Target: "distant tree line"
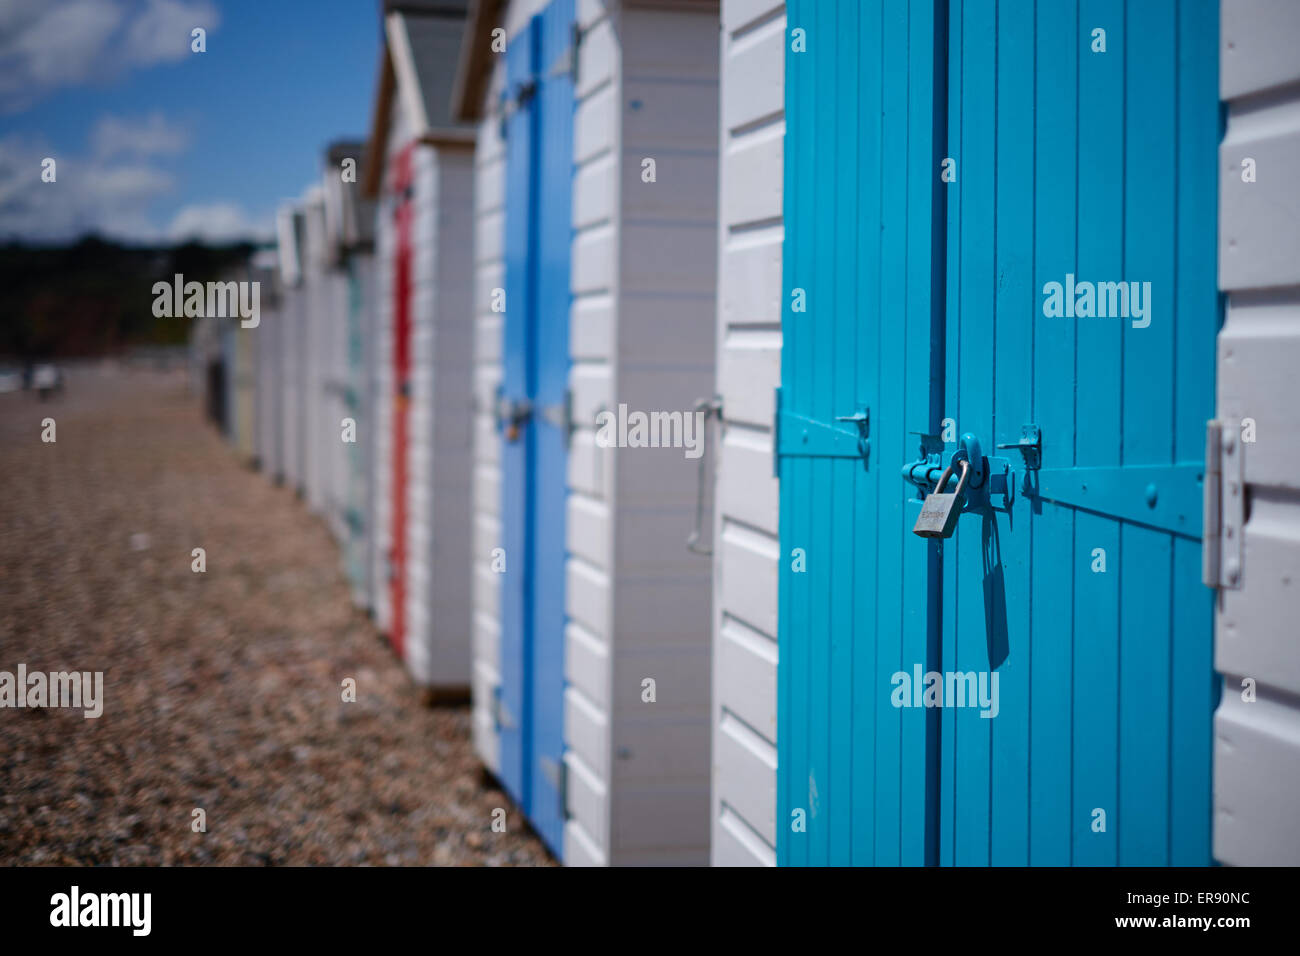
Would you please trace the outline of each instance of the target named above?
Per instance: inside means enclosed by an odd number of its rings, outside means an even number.
[[[158,318],[153,315],[153,284],[181,272],[187,281],[209,282],[247,261],[254,247],[247,243],[216,247],[196,242],[164,247],[127,246],[92,236],[64,246],[37,246],[18,243],[0,244],[0,356],[21,360],[107,355],[135,346],[185,344],[191,320],[183,318]]]

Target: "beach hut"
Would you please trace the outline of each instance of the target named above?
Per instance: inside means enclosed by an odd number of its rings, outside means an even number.
[[[719,321],[722,440],[716,479],[712,853],[715,864],[1205,865],[1211,862],[1211,720],[1217,703],[1210,596],[1201,583],[1205,427],[1214,410],[1215,338],[1222,318],[1215,284],[1216,154],[1219,137],[1219,4],[1023,3],[1015,16],[990,3],[723,2]]]
[[[303,419],[305,400],[303,392],[303,298],[301,290],[301,256],[303,233],[303,214],[294,204],[285,204],[277,212],[277,253],[281,293],[278,336],[281,401],[282,476],[286,484],[296,491],[301,491],[304,471],[303,443],[304,437]]]
[[[301,278],[299,287],[300,307],[298,318],[303,470],[302,487],[305,501],[312,512],[329,519],[329,489],[332,477],[330,468],[336,447],[341,445],[341,431],[328,390],[332,343],[335,332],[343,323],[338,308],[341,298],[327,261],[327,239],[325,217],[325,189],[319,184],[313,184],[305,192],[301,200],[303,230],[300,257]]]
[[[283,462],[281,365],[282,359],[278,255],[274,247],[258,250],[250,262],[251,279],[260,283],[260,321],[254,332],[257,342],[256,385],[256,445],[259,467],[273,480],[281,480],[283,476]]]
[[[342,543],[344,564],[357,606],[371,607],[371,471],[375,446],[375,427],[373,419],[374,358],[373,263],[374,205],[361,194],[365,142],[339,141],[328,147],[324,180],[328,262],[335,288],[333,295],[342,317],[333,332],[330,392],[340,424],[341,439],[332,471],[331,513]]]
[[[472,4],[454,94],[460,117],[478,122],[475,219],[474,482],[474,736],[476,749],[554,852],[568,864],[690,864],[708,860],[710,562],[685,548],[697,510],[697,461],[680,434],[646,447],[630,425],[634,414],[697,429],[696,401],[713,395],[719,12],[716,3],[517,2]]]
[[[472,241],[473,131],[450,120],[451,75],[464,21],[464,3],[385,2],[385,46],[365,165],[364,194],[376,201],[375,343],[376,347],[375,484],[375,611],[378,622],[431,700],[467,697],[469,681],[470,479],[469,428],[472,315]]]
[[[1219,336],[1217,412],[1207,440],[1206,583],[1218,589],[1214,663],[1223,676],[1223,690],[1214,725],[1214,859],[1226,864],[1300,866],[1300,816],[1295,811],[1295,794],[1300,786],[1300,660],[1295,641],[1296,583],[1300,578],[1300,416],[1292,394],[1292,379],[1300,357],[1300,220],[1296,191],[1285,173],[1300,162],[1300,5],[1224,1],[1218,86],[1228,115],[1219,158],[1218,286],[1226,296],[1226,322]]]
[[[240,460],[247,465],[256,466],[258,459],[258,429],[257,387],[261,340],[254,325],[247,324],[234,309],[231,314],[217,317],[222,337],[227,369],[227,406],[229,410],[228,436]],[[251,283],[258,279],[250,259],[224,277],[226,283]],[[236,297],[231,303],[240,301]]]

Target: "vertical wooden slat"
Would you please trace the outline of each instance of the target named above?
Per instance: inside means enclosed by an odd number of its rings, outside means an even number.
[[[1061,742],[1072,739],[1072,627],[1062,624],[1073,619],[1074,514],[1071,510],[1023,503],[1032,514],[1031,665],[1030,863],[1036,865],[1069,865],[1070,857],[1072,771],[1069,750]],[[1037,4],[1035,79],[1034,242],[1034,288],[1040,296],[1045,281],[1059,281],[1074,266],[1078,145],[1075,82],[1078,61],[1077,8],[1074,0]],[[1044,454],[1062,468],[1074,463],[1074,319],[1064,317],[1048,325],[1036,310],[1033,420],[1044,429]]]
[[[1069,564],[1077,595],[1074,620],[1073,780],[1071,828],[1073,863],[1083,865],[1115,865],[1119,729],[1118,725],[1119,597],[1126,575],[1120,547],[1120,522],[1084,512],[1075,516],[1076,540]],[[1127,43],[1122,0],[1081,0],[1075,36],[1078,52],[1078,256],[1072,270],[1078,281],[1120,281],[1124,279],[1123,256],[1124,57]],[[1118,320],[1080,319],[1076,329],[1076,381],[1091,384],[1077,400],[1077,462],[1091,466],[1119,466],[1122,425],[1120,374],[1122,331]],[[1093,830],[1093,808],[1103,809],[1108,818],[1105,832]],[[1093,29],[1106,30],[1106,52],[1093,52]],[[1047,335],[1059,320],[1042,318]],[[1105,573],[1093,570],[1094,562],[1105,560]]]
[[[876,861],[877,725],[881,711],[879,696],[871,691],[878,687],[876,661],[875,622],[882,593],[881,574],[887,574],[888,562],[877,562],[883,529],[880,519],[880,467],[854,470],[853,495],[853,586],[855,594],[852,622],[854,698],[847,712],[853,728],[851,780],[852,790],[852,862],[857,865],[871,865]],[[861,184],[855,209],[857,228],[857,283],[852,300],[856,310],[871,310],[878,315],[880,298],[881,244],[879,218],[882,168],[881,31],[883,7],[878,3],[867,3],[862,8],[856,42],[860,58],[856,75],[861,94],[857,125],[860,139],[859,175]],[[871,406],[873,458],[889,454],[894,425],[881,407],[879,381],[880,357],[878,323],[855,321],[856,343],[853,355],[857,399]]]
[[[1124,465],[1170,463],[1172,451],[1174,290],[1175,184],[1168,172],[1175,168],[1176,118],[1175,74],[1176,12],[1173,0],[1128,5],[1124,32],[1135,41],[1126,45],[1124,279],[1151,283],[1150,326],[1139,329],[1124,321],[1122,456]],[[1117,818],[1109,822],[1118,829],[1119,863],[1157,865],[1168,863],[1170,603],[1171,543],[1169,534],[1127,525],[1121,530],[1121,564],[1125,570],[1120,600],[1120,724],[1140,731],[1121,735],[1119,753],[1119,802]]]
[[[1218,112],[1211,107],[1218,97],[1218,3],[1214,0],[1195,0],[1178,6],[1178,106],[1176,274],[1178,278],[1175,305],[1174,459],[1193,462],[1203,455],[1204,422],[1214,415],[1214,339],[1222,318],[1216,287],[1216,186],[1215,161],[1220,134]],[[1178,538],[1174,543],[1172,621],[1170,864],[1177,866],[1205,865],[1211,859],[1211,760],[1213,711],[1217,703],[1217,681],[1212,676],[1212,592],[1201,588],[1196,579],[1202,550],[1199,542]]]
[[[853,617],[858,597],[854,585],[853,492],[860,465],[852,460],[837,460],[833,463],[831,545],[832,563],[829,569],[829,699],[831,703],[828,762],[826,772],[826,816],[829,838],[828,863],[840,866],[852,863],[853,804],[852,777],[854,728],[853,713]],[[857,123],[835,123],[837,137],[835,173],[835,303],[850,303],[856,298],[857,232],[856,210],[862,185]],[[838,79],[835,92],[834,113],[840,117],[860,115],[856,71],[861,65],[857,44],[860,11],[857,5],[838,5],[835,36]],[[832,359],[833,408],[837,414],[851,414],[857,398],[855,371],[858,326],[849,309],[836,309]]]
[[[995,379],[994,348],[996,333],[995,297],[998,281],[994,251],[998,225],[996,218],[996,103],[997,11],[993,4],[963,4],[961,32],[960,102],[949,104],[961,113],[958,192],[961,209],[956,236],[962,250],[948,295],[950,336],[948,377],[949,413],[957,420],[957,434],[991,435]],[[988,673],[1005,635],[987,626],[983,563],[983,519],[973,514],[961,520],[955,537],[943,547],[953,586],[945,596],[945,628],[953,633],[956,658],[945,658],[945,670],[971,674]],[[957,865],[987,865],[989,860],[991,724],[974,706],[953,709],[956,752],[945,783],[955,788],[953,862]]]
[[[1001,0],[997,17],[996,268],[994,360],[994,420],[986,441],[1018,441],[1021,422],[1031,421],[1034,335],[1038,297],[1032,283],[1033,239],[1033,194],[1025,185],[1033,182],[1034,135],[1033,86],[1035,8],[1031,0]],[[998,512],[982,523],[981,542],[986,627],[994,632],[990,665],[999,673],[998,715],[985,719],[991,734],[990,798],[991,864],[1027,866],[1029,859],[1028,835],[1031,702],[1030,668],[1031,526],[1023,512],[1013,515]],[[988,447],[984,454],[1003,458],[1007,452]],[[1018,474],[1024,470],[1013,452],[1009,458]]]

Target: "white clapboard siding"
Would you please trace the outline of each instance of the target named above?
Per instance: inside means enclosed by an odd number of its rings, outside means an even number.
[[[617,184],[618,103],[621,92],[620,52],[607,6],[578,4],[576,10],[582,35],[573,127],[575,168],[571,202],[574,236],[571,248],[570,369],[569,381],[575,426],[568,465],[566,608],[569,620],[565,635],[566,687],[564,719],[568,789],[563,854],[569,865],[609,865],[611,737],[609,692],[612,649],[613,450],[595,447],[595,419],[599,410],[613,407],[612,386],[617,316],[617,268],[620,221]]]
[[[1226,133],[1220,149],[1219,280],[1227,299],[1226,320],[1219,336],[1217,418],[1239,438],[1242,420],[1255,419],[1255,442],[1240,444],[1250,509],[1245,527],[1241,588],[1221,590],[1216,617],[1216,667],[1224,676],[1223,697],[1215,718],[1215,780],[1214,857],[1225,864],[1300,865],[1300,821],[1294,797],[1300,785],[1300,655],[1296,654],[1295,610],[1300,604],[1300,417],[1292,395],[1294,371],[1300,363],[1300,194],[1294,183],[1300,148],[1300,5],[1278,0],[1222,0],[1221,97],[1229,107]],[[1243,182],[1243,160],[1255,160],[1255,182]],[[1255,701],[1242,700],[1244,679],[1255,681]]]
[[[475,752],[492,772],[499,773],[499,738],[492,705],[500,682],[500,580],[493,568],[492,552],[501,545],[500,511],[501,499],[500,437],[495,430],[494,403],[501,377],[503,314],[492,310],[494,291],[504,288],[504,229],[505,153],[499,127],[500,118],[495,109],[504,81],[504,61],[497,57],[485,97],[487,109],[477,131],[474,166],[473,321],[472,353],[473,357],[472,508],[473,525],[472,540],[472,729]]]
[[[326,227],[323,189],[315,185],[303,197],[304,227],[302,298],[304,302],[301,326],[303,341],[300,363],[304,456],[303,483],[307,505],[314,513],[324,515],[326,511],[327,462],[329,446],[326,431],[329,403],[325,386],[333,315],[326,276]]]
[[[470,408],[473,313],[472,305],[473,153],[469,148],[422,146],[414,152],[414,218],[413,333],[407,520],[406,647],[408,666],[417,683],[426,686],[471,685],[471,534],[471,501]]]
[[[277,213],[277,250],[281,287],[280,371],[281,457],[283,479],[289,487],[296,490],[301,487],[302,471],[302,340],[301,319],[303,307],[301,290],[302,272],[302,216],[300,208],[294,205],[285,205]]]
[[[374,474],[378,432],[376,421],[376,340],[377,319],[374,304],[374,285],[377,278],[373,247],[368,251],[354,252],[352,264],[358,283],[358,297],[361,356],[360,378],[351,382],[360,392],[360,416],[358,420],[358,447],[362,457],[361,474],[357,477],[362,489],[360,493],[348,492],[352,507],[360,509],[363,523],[363,534],[361,548],[361,579],[356,592],[356,601],[359,607],[371,610],[374,606],[374,530],[373,526],[374,504]]]
[[[281,345],[282,315],[278,305],[279,290],[278,267],[272,268],[269,260],[266,267],[257,269],[255,278],[260,282],[260,322],[254,333],[258,338],[257,361],[257,453],[261,469],[273,480],[281,479],[282,473],[280,431],[282,426],[280,408],[282,397]]]
[[[688,413],[715,390],[714,340],[711,333],[716,291],[718,70],[716,6],[609,5],[580,3],[581,53],[575,122],[575,162],[571,386],[578,429],[570,462],[568,601],[571,623],[567,636],[566,759],[572,774],[597,782],[607,804],[598,814],[584,814],[581,786],[570,803],[565,842],[566,859],[619,865],[704,863],[708,861],[710,562],[686,550],[698,493],[698,463],[681,448],[598,448],[594,438],[596,412],[626,404],[630,410]],[[655,703],[643,701],[643,681],[655,680]],[[646,159],[654,159],[654,181],[645,182]]]
[[[720,160],[721,164],[717,318],[718,378],[722,407],[721,439],[717,447],[714,536],[712,862],[716,865],[775,865],[778,490],[772,469],[773,394],[780,380],[783,144],[784,134],[784,5],[770,0],[722,0]]]
[[[328,346],[326,352],[326,375],[324,383],[326,415],[322,427],[322,439],[326,454],[326,478],[324,490],[324,507],[329,525],[337,540],[343,542],[348,533],[346,516],[348,479],[350,471],[350,445],[343,441],[342,420],[351,414],[346,401],[349,371],[347,364],[349,281],[346,271],[339,267],[329,267],[324,279],[325,297],[328,307]]]

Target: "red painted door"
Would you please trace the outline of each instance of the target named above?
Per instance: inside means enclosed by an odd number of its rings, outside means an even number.
[[[412,241],[414,211],[412,200],[412,147],[407,146],[393,160],[393,185],[398,197],[395,213],[395,241],[393,293],[394,337],[393,360],[394,414],[392,498],[391,606],[392,610],[390,639],[398,657],[404,657],[407,524],[406,520],[410,381],[411,369],[411,305],[413,254]]]

